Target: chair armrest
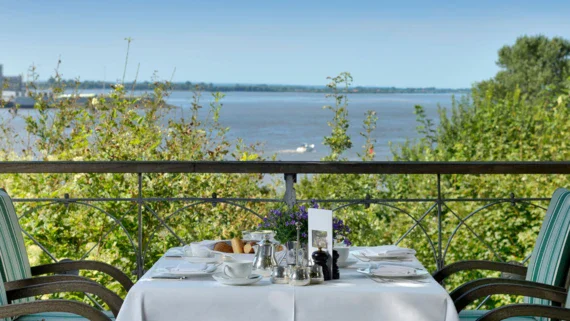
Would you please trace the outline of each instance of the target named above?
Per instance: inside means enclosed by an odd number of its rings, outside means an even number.
[[[450,264],[444,267],[438,271],[433,274],[433,278],[439,283],[449,276],[453,274],[461,271],[472,270],[489,270],[494,271],[505,272],[525,276],[527,272],[527,268],[523,266],[508,263],[488,261],[476,260],[470,261],[461,261]]]
[[[553,302],[560,303],[565,302],[567,294],[565,290],[559,290],[547,289],[543,287],[539,287],[526,285],[497,283],[495,284],[488,284],[480,286],[464,294],[454,302],[457,312],[461,311],[468,305],[474,302],[476,300],[491,295],[503,294],[508,295],[516,295],[532,297],[549,300]]]
[[[505,306],[492,310],[481,317],[476,321],[498,321],[512,317],[523,316],[541,317],[560,320],[570,320],[570,309],[558,307],[530,304],[514,304]]]
[[[90,282],[80,281],[66,281],[60,282],[34,285],[13,289],[5,292],[9,301],[40,295],[64,292],[78,292],[89,293],[97,296],[101,299],[108,305],[115,317],[117,316],[123,302],[121,298],[106,288],[99,284],[91,281]]]
[[[118,269],[106,263],[95,261],[73,261],[69,262],[61,262],[42,265],[32,267],[31,270],[32,275],[35,276],[50,273],[61,273],[76,270],[93,270],[105,273],[107,274],[120,283],[125,289],[128,292],[133,285],[133,283],[130,278]]]
[[[35,313],[50,312],[64,312],[76,314],[86,318],[91,321],[110,321],[108,317],[100,311],[99,311],[88,305],[80,302],[63,300],[47,300],[43,301],[38,301],[0,306],[0,318],[8,318]]]
[[[43,284],[62,282],[69,281],[79,281],[90,282],[98,284],[94,281],[88,278],[80,276],[70,275],[53,275],[49,276],[43,276],[30,278],[7,282],[4,283],[5,289],[7,291],[34,285]]]
[[[450,296],[454,302],[464,294],[474,289],[483,285],[490,284],[513,284],[524,285],[551,290],[560,291],[564,292],[565,288],[530,281],[513,279],[499,278],[482,278],[464,284],[460,286],[450,293]]]

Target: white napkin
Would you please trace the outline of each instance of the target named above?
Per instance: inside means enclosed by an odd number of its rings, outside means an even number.
[[[368,256],[380,256],[393,257],[408,256],[412,256],[416,254],[416,251],[412,249],[399,247],[394,245],[386,245],[384,246],[380,246],[359,250],[357,254]]]
[[[165,256],[184,256],[185,254],[182,248],[180,247],[176,247],[174,248],[168,249],[165,254]]]
[[[417,269],[412,267],[397,265],[378,265],[378,266],[370,270],[370,274],[379,276],[388,277],[414,276],[417,275]]]
[[[210,250],[214,250],[213,249],[216,243],[221,242],[220,240],[202,240],[204,241],[196,242],[197,243],[206,247],[210,249]]]
[[[191,247],[188,245],[186,248],[182,247],[175,247],[171,248],[166,251],[165,256],[190,256],[191,254]],[[206,240],[198,242],[195,242],[195,244],[199,244],[209,249],[209,250],[213,250],[214,247],[216,243],[220,242],[221,241]]]
[[[156,275],[189,275],[199,273],[203,273],[208,270],[209,266],[207,264],[199,263],[193,263],[183,262],[175,267],[161,268],[156,269]],[[214,266],[210,266],[214,269]]]

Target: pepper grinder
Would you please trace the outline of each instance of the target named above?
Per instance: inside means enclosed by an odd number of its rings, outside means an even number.
[[[333,255],[332,274],[332,279],[338,279],[340,278],[340,274],[338,264],[339,255],[337,251],[335,250],[333,250]]]
[[[312,257],[315,264],[320,266],[322,267],[323,275],[325,281],[331,280],[331,274],[327,263],[330,257],[330,256],[327,251],[322,251],[322,248],[319,247],[318,249],[319,250],[312,253]]]

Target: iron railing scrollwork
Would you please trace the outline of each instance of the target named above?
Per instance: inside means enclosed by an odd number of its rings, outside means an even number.
[[[463,229],[484,246],[498,261],[504,261],[503,257],[470,226],[470,220],[478,214],[502,204],[524,204],[545,210],[544,206],[534,203],[550,200],[544,197],[519,198],[512,194],[508,197],[451,199],[442,194],[441,175],[450,174],[570,174],[570,162],[0,162],[0,174],[23,173],[121,173],[137,175],[137,195],[133,198],[106,198],[102,197],[76,198],[66,194],[63,198],[38,198],[14,199],[15,203],[34,204],[20,215],[21,219],[40,209],[58,204],[83,206],[109,218],[112,223],[102,235],[106,237],[119,228],[126,236],[129,248],[136,254],[136,275],[139,279],[145,272],[144,268],[150,244],[161,227],[182,245],[189,241],[181,238],[169,224],[170,220],[186,210],[204,204],[228,204],[261,218],[262,214],[249,207],[248,203],[270,203],[283,202],[289,206],[310,201],[298,199],[295,190],[296,176],[300,174],[408,174],[435,175],[437,194],[431,198],[375,199],[366,194],[360,199],[315,199],[319,203],[325,204],[336,212],[352,206],[380,206],[410,218],[410,227],[396,240],[397,245],[418,229],[424,236],[432,253],[436,268],[440,269],[445,265],[447,256],[459,231]],[[215,194],[208,198],[196,197],[156,197],[143,195],[145,173],[230,173],[237,174],[258,173],[283,175],[285,183],[283,199],[243,198],[225,198]],[[123,202],[133,204],[128,212],[117,215],[100,206],[101,202]],[[484,203],[464,216],[459,215],[453,208],[452,203]],[[158,213],[151,205],[158,202],[182,203],[182,206],[169,213]],[[425,203],[428,208],[417,216],[398,204]],[[149,237],[144,247],[145,224],[143,212],[159,223],[149,233]],[[132,211],[136,211],[136,232],[129,231],[122,220]],[[22,232],[53,260],[57,261],[56,256],[27,231]],[[444,219],[448,217],[458,221],[448,237],[444,235]],[[434,238],[425,225],[429,217],[436,220],[437,230]],[[95,243],[80,258],[85,259],[97,247]]]

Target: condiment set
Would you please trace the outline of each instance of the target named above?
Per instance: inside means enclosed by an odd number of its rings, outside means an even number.
[[[272,242],[269,234],[265,234],[263,238],[258,244],[254,245],[255,253],[254,263],[250,265],[251,269],[247,269],[243,261],[228,260],[224,265],[224,272],[218,275],[216,279],[220,281],[228,281],[224,284],[232,284],[227,279],[234,279],[249,278],[256,275],[270,277],[270,282],[274,284],[288,284],[294,286],[303,286],[311,284],[319,284],[327,280],[334,278],[338,278],[338,268],[330,270],[327,263],[331,256],[327,252],[320,249],[311,255],[315,264],[309,266],[303,259],[303,251],[300,247],[300,235],[301,223],[296,222],[297,236],[297,242],[295,242],[295,264],[284,266],[280,266],[275,256],[278,250],[279,244]],[[244,283],[234,285],[244,285],[249,282],[244,281]]]
[[[278,284],[289,284],[295,286],[302,286],[307,285],[311,283],[311,268],[303,265],[302,260],[299,260],[299,253],[303,253],[300,247],[300,231],[301,225],[298,221],[296,224],[297,230],[297,239],[295,253],[295,264],[286,267],[277,265],[273,267],[272,274],[270,279],[271,283]],[[318,275],[316,279],[318,281]]]

